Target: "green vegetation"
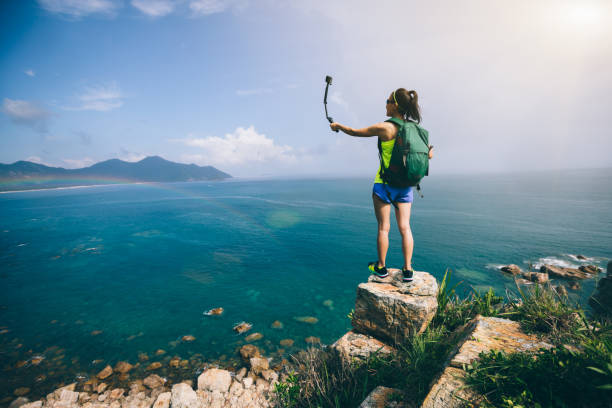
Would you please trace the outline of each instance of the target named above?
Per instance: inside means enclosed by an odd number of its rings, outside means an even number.
[[[537,286],[526,291],[519,290],[521,297],[520,302],[513,303],[508,313],[513,320],[518,320],[525,331],[543,335],[556,346],[550,350],[541,350],[536,356],[526,353],[507,354],[494,351],[481,355],[480,360],[467,367],[467,384],[486,397],[481,406],[488,407],[612,407],[612,326],[605,320],[588,320],[580,307],[569,305],[567,297],[558,295],[550,286]]]
[[[403,399],[417,406],[425,397],[432,381],[441,371],[460,338],[460,327],[477,315],[504,317],[519,321],[524,330],[542,336],[555,345],[552,350],[540,352],[537,356],[530,354],[506,354],[495,352],[481,355],[481,360],[467,367],[467,383],[484,396],[483,406],[496,407],[529,407],[612,406],[612,327],[604,322],[587,319],[583,311],[576,306],[570,306],[567,297],[560,296],[549,286],[534,285],[534,289],[518,290],[519,298],[497,296],[491,288],[485,293],[473,289],[469,295],[462,299],[456,294],[457,285],[450,287],[451,270],[447,270],[439,287],[437,312],[431,323],[424,332],[397,346],[398,352],[387,357],[374,353],[364,362],[347,362],[326,348],[310,348],[293,357],[293,371],[289,377],[276,385],[277,402],[280,407],[357,407],[376,386],[382,385],[399,389],[404,391]],[[393,400],[401,400],[402,396],[394,395]]]

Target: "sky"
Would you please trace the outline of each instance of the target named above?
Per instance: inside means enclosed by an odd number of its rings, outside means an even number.
[[[435,153],[430,165],[430,175],[611,167],[612,49],[612,1],[548,0],[377,1],[349,0],[9,0],[0,2],[0,164],[26,160],[57,167],[81,168],[113,157],[132,162],[154,154],[179,163],[212,165],[237,177],[302,176],[374,176],[379,164],[375,137],[359,138],[331,131],[323,111],[324,76],[333,76],[327,108],[335,121],[357,129],[385,121],[385,101],[392,91],[401,87],[418,91],[423,127],[428,129]]]

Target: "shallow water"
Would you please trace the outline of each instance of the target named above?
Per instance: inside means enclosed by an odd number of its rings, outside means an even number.
[[[371,179],[347,179],[339,180],[283,180],[176,183],[100,186],[91,188],[0,194],[0,365],[0,399],[5,406],[16,387],[31,387],[29,398],[37,400],[62,382],[71,383],[120,360],[136,363],[143,352],[150,358],[141,366],[175,355],[192,361],[187,369],[163,373],[168,376],[194,377],[202,368],[202,362],[221,359],[226,365],[235,364],[235,349],[246,342],[231,327],[244,320],[265,337],[253,343],[277,360],[306,345],[305,337],[316,336],[326,345],[333,342],[351,327],[347,315],[353,306],[357,283],[367,280],[366,262],[376,259],[376,224],[371,203]],[[513,280],[496,269],[501,265],[515,263],[526,269],[527,264],[555,263],[566,266],[579,265],[576,254],[588,256],[589,262],[604,267],[612,247],[612,193],[609,182],[612,170],[599,170],[477,176],[431,176],[424,183],[424,199],[415,199],[411,223],[416,242],[413,266],[441,278],[447,268],[453,268],[455,281],[463,280],[462,290],[494,288],[499,292],[514,288]],[[393,220],[388,266],[402,267],[399,236]],[[584,281],[580,292],[569,293],[572,298],[585,304],[596,282]],[[208,316],[203,313],[216,306],[226,309],[221,316]],[[295,339],[294,346],[278,351],[280,339]],[[306,315],[318,318],[317,324],[301,322]],[[34,355],[46,357],[38,366],[31,363]],[[275,319],[283,323],[283,329],[270,328]],[[194,335],[194,342],[181,341],[183,335]],[[167,354],[154,356],[160,348]]]

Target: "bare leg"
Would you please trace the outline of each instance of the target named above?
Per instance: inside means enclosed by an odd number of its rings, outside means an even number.
[[[385,266],[386,256],[389,244],[388,237],[390,226],[390,204],[385,203],[374,194],[372,194],[376,218],[378,222],[377,247],[378,255],[378,267],[381,267]]]
[[[399,207],[395,210],[398,227],[402,238],[402,249],[404,257],[404,268],[412,269],[411,262],[414,245],[413,237],[409,223],[411,210],[411,203],[397,203]]]

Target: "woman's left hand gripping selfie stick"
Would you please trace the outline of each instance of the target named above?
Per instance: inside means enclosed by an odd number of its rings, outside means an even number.
[[[326,84],[324,99],[324,104],[326,117],[330,124],[333,123],[333,119],[329,115],[327,109],[327,99],[328,89],[329,87],[332,83],[332,77],[330,76],[326,76],[325,80],[327,85]],[[338,132],[337,128],[334,132]]]

